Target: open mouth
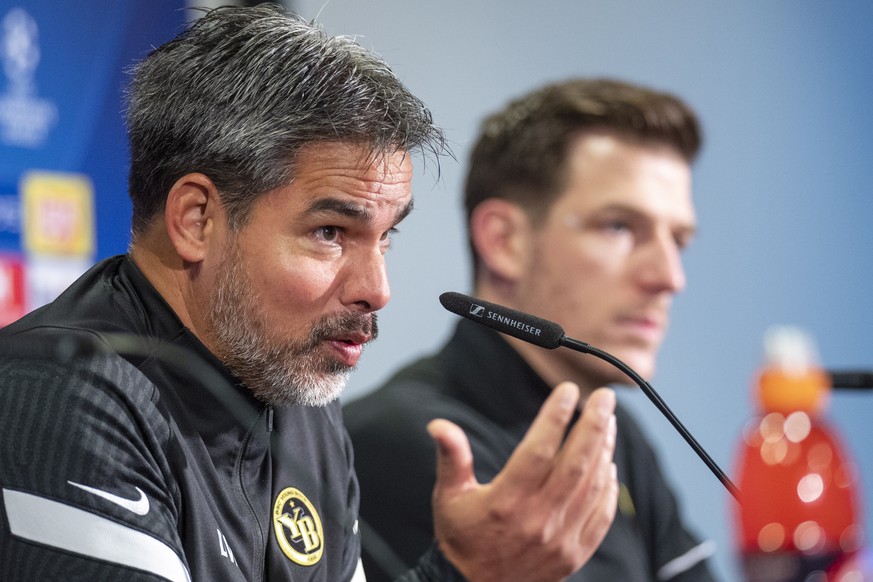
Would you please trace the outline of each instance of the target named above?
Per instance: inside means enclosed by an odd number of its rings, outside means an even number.
[[[360,333],[350,334],[339,337],[332,337],[325,340],[326,344],[330,345],[334,353],[338,358],[342,364],[348,367],[355,367],[362,353],[365,344],[372,340],[370,334]]]

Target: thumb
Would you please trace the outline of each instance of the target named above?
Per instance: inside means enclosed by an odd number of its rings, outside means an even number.
[[[473,458],[468,439],[461,428],[449,421],[442,419],[435,419],[427,425],[428,434],[435,440],[437,453],[436,482],[434,489],[434,495],[435,499],[461,492],[477,485],[473,471]]]

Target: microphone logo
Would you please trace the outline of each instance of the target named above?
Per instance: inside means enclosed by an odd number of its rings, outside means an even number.
[[[469,313],[477,317],[482,317],[484,313],[486,307],[475,304],[471,304]]]

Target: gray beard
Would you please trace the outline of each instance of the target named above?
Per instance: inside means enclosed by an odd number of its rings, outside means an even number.
[[[302,340],[281,340],[270,330],[269,318],[260,306],[260,299],[243,267],[243,259],[237,244],[231,240],[226,256],[222,260],[217,280],[210,297],[212,308],[207,320],[217,355],[234,375],[242,381],[258,399],[276,406],[298,405],[319,407],[336,400],[342,392],[353,368],[321,353],[323,340],[355,331],[369,333],[375,339],[377,333],[376,314],[346,313],[323,317],[312,326],[307,337]]]

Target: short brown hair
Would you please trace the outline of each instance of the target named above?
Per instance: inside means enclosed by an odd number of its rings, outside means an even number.
[[[535,224],[543,220],[552,204],[564,189],[566,180],[565,164],[570,145],[584,132],[604,131],[637,143],[668,146],[678,152],[690,165],[701,147],[701,131],[697,117],[688,105],[674,95],[611,79],[572,79],[541,87],[511,102],[501,110],[489,116],[482,122],[480,136],[471,153],[465,191],[465,204],[468,222],[476,206],[488,198],[507,199],[521,206]]]

